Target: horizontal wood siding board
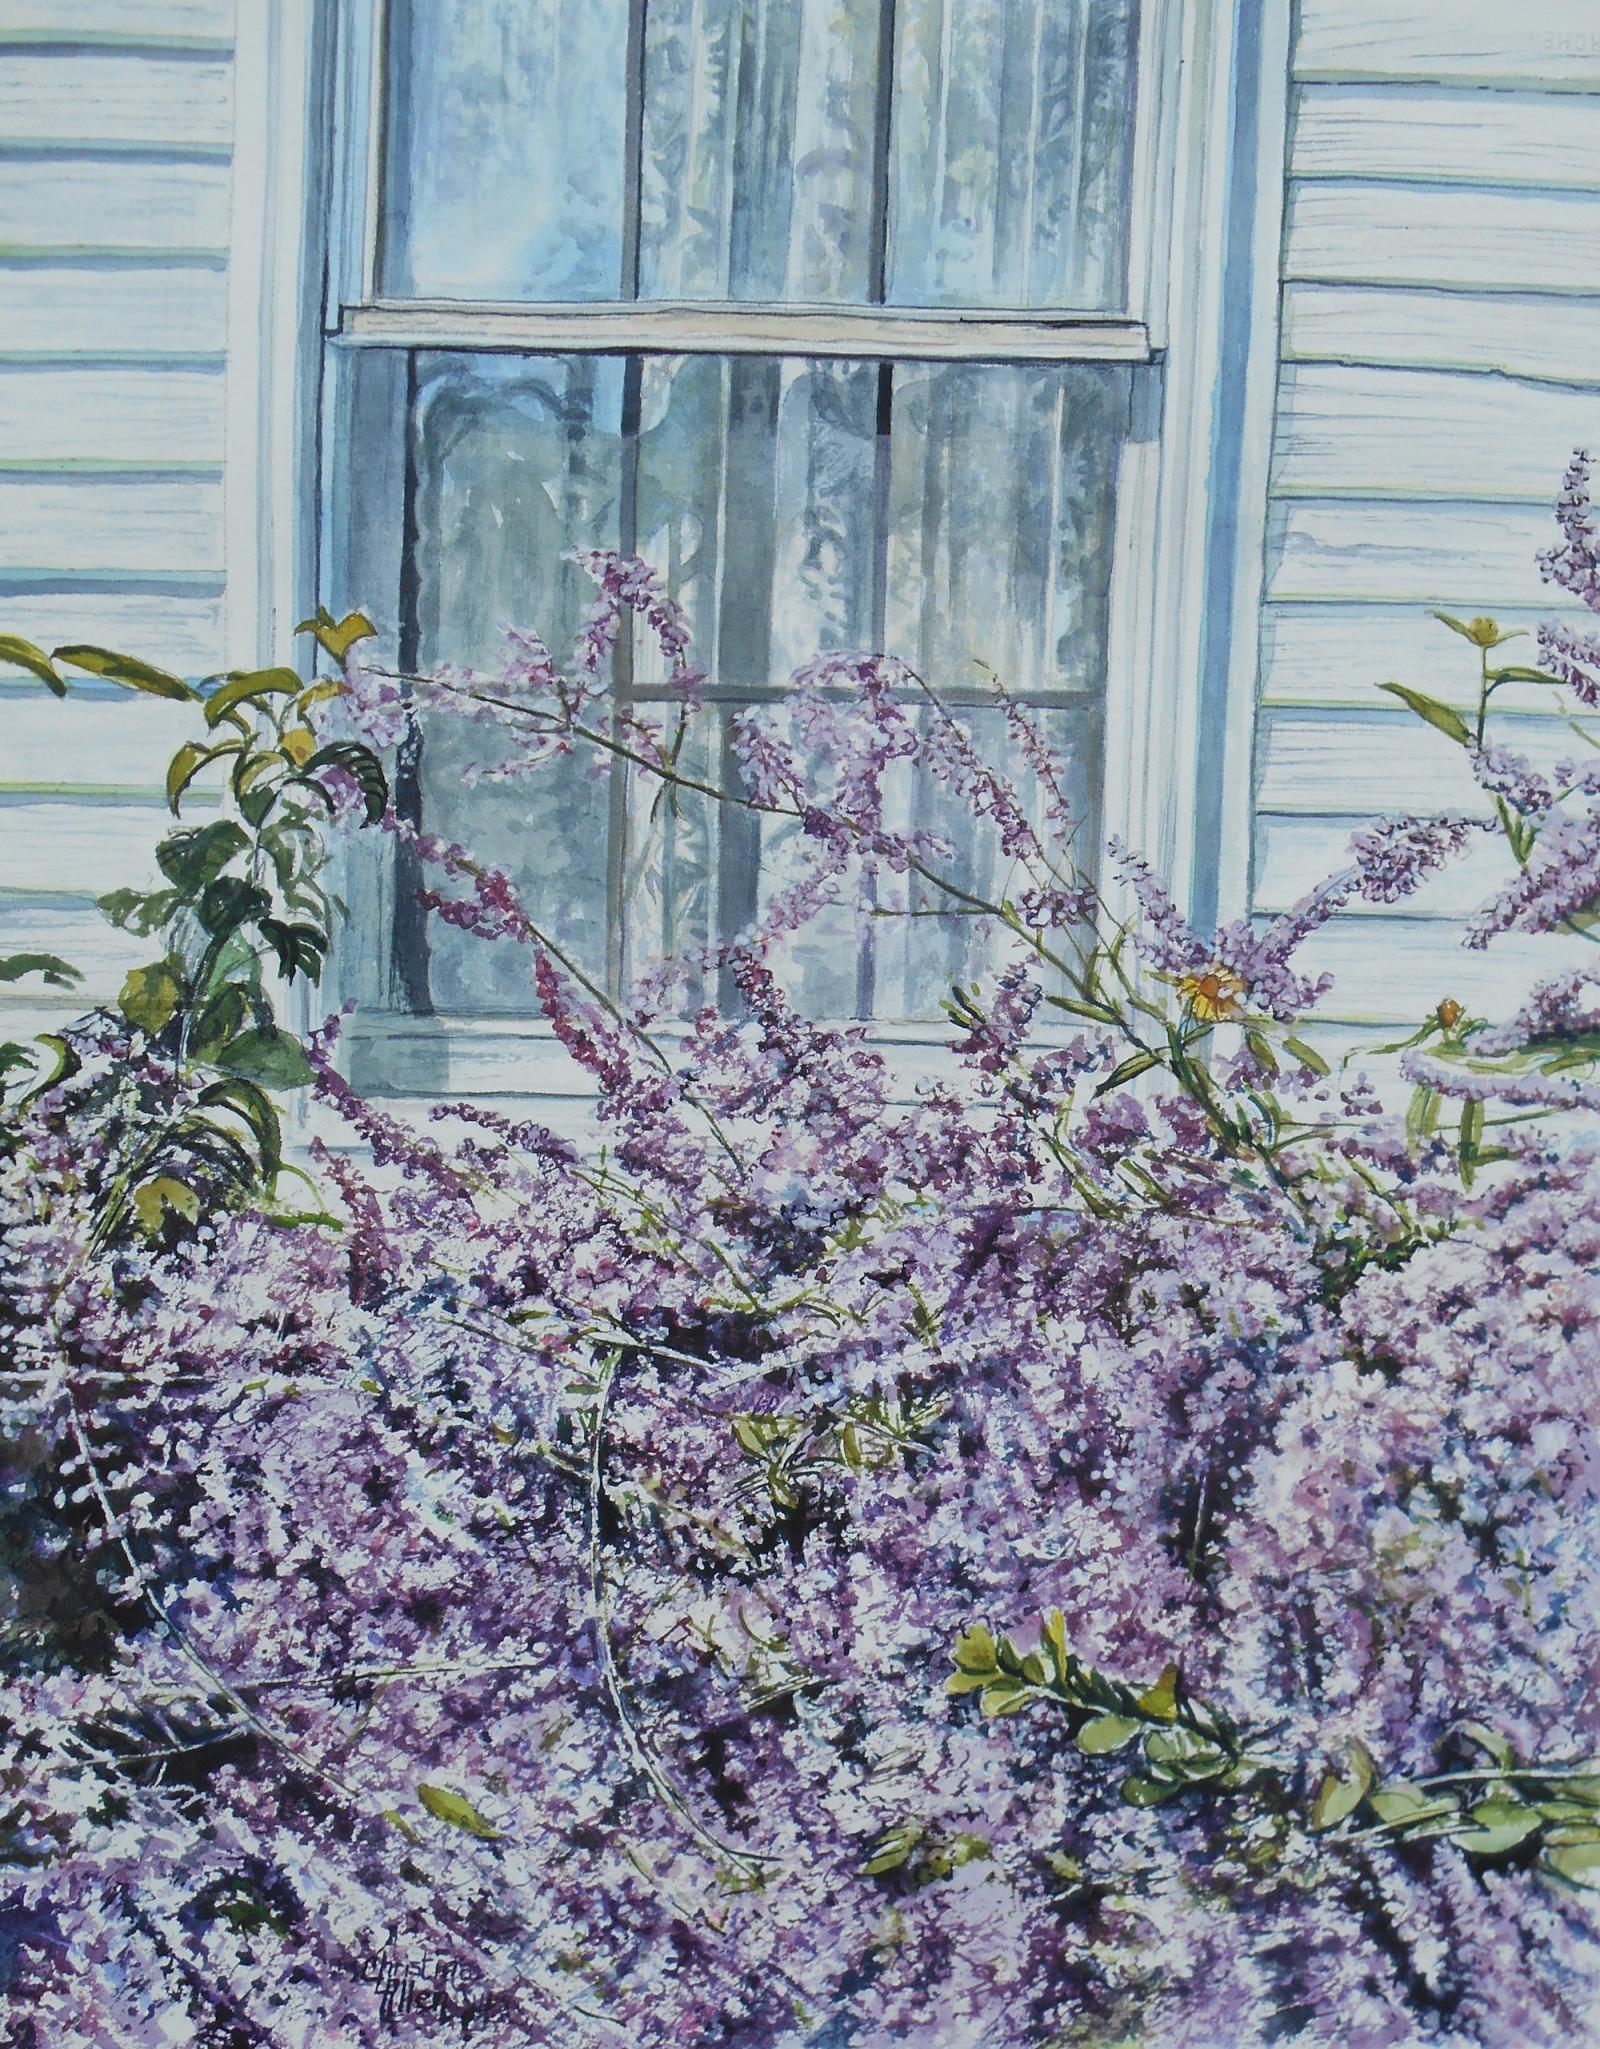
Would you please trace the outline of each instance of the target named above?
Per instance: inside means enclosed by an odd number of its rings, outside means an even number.
[[[53,953],[78,970],[83,980],[67,992],[52,989],[35,976],[17,983],[0,984],[0,997],[7,999],[7,1007],[0,1010],[0,1037],[16,1036],[10,1009],[26,1009],[47,1004],[59,1007],[52,1022],[67,1020],[96,1005],[113,1003],[129,970],[155,957],[151,938],[128,934],[109,924],[90,899],[79,902],[19,899],[0,893],[0,953],[43,951]]]
[[[1385,80],[1537,87],[1554,92],[1600,92],[1600,24],[1591,0],[1412,0],[1301,0],[1293,70],[1301,80]]]
[[[0,467],[22,462],[125,469],[219,467],[222,459],[224,381],[220,369],[0,366]]]
[[[74,47],[56,51],[13,51],[0,58],[0,137],[5,147],[30,146],[58,149],[148,149],[228,155],[232,134],[232,66],[227,60],[183,58],[130,51],[110,53]]]
[[[1322,814],[1440,812],[1488,815],[1491,804],[1472,777],[1465,750],[1398,704],[1391,710],[1272,711],[1263,715],[1258,741],[1257,810]],[[1523,753],[1541,767],[1576,758],[1595,759],[1563,720],[1510,717],[1498,722],[1500,743]]]
[[[37,251],[76,254],[95,252],[202,253],[226,257],[229,235],[229,170],[221,163],[157,164],[113,160],[0,158],[0,258]]]
[[[1254,854],[1255,910],[1276,915],[1288,910],[1321,883],[1350,865],[1350,836],[1370,821],[1352,817],[1326,819],[1267,813],[1258,818]],[[1347,915],[1356,917],[1460,920],[1495,896],[1515,876],[1515,866],[1501,834],[1475,832],[1460,856],[1429,877],[1414,895],[1395,905],[1352,903]]]
[[[1470,290],[1593,295],[1600,275],[1600,193],[1507,192],[1490,187],[1449,189],[1384,182],[1294,182],[1289,196],[1284,249],[1284,279],[1429,286]]]
[[[1277,495],[1378,497],[1552,503],[1574,446],[1600,441],[1600,391],[1582,395],[1535,383],[1441,371],[1362,368],[1339,365],[1289,365],[1280,379],[1272,488]]]
[[[1416,605],[1267,605],[1262,612],[1261,701],[1264,706],[1348,706],[1372,711],[1382,703],[1376,688],[1387,680],[1401,682],[1462,708],[1475,705],[1478,686],[1478,652]],[[1523,631],[1527,637],[1508,642],[1495,659],[1505,664],[1535,664],[1539,650],[1533,635],[1540,620],[1558,618],[1583,630],[1600,622],[1563,594],[1552,593],[1549,604],[1536,608],[1498,608],[1495,617],[1504,631]],[[1495,694],[1496,710],[1526,712],[1560,720],[1571,707],[1569,693],[1531,685],[1509,685]]]
[[[1267,597],[1277,601],[1324,601],[1430,605],[1468,614],[1509,606],[1533,607],[1543,602],[1547,592],[1535,559],[1554,539],[1550,512],[1536,505],[1427,504],[1337,500],[1288,500],[1277,503],[1269,516]]]
[[[0,633],[18,635],[44,647],[86,642],[139,656],[182,676],[196,678],[215,672],[223,662],[223,607],[220,595],[200,598],[126,592],[26,593],[0,587]],[[45,695],[39,685],[28,687],[8,681],[12,672],[0,670],[0,716],[5,717],[8,755],[12,724],[24,703]]]
[[[152,885],[159,880],[153,849],[173,821],[161,803],[97,802],[86,797],[49,800],[8,798],[0,801],[0,886],[14,893],[103,893],[120,887]]]
[[[221,577],[224,563],[222,489],[219,481],[207,478],[143,481],[88,477],[39,479],[0,476],[0,557],[17,573],[102,571]]]
[[[0,716],[4,719],[5,747],[0,762],[0,789],[47,787],[139,789],[156,801],[163,795],[167,763],[180,744],[204,732],[197,708],[119,692],[113,697],[89,697],[75,688],[64,702],[39,689],[30,695],[13,685],[0,691]]]
[[[29,43],[73,42],[157,47],[230,48],[235,34],[235,0],[0,0],[0,42]]]
[[[1582,940],[1542,934],[1506,934],[1481,951],[1463,945],[1463,927],[1444,922],[1412,919],[1387,921],[1341,915],[1310,940],[1294,958],[1300,972],[1333,974],[1334,986],[1313,1015],[1324,1022],[1416,1025],[1448,997],[1460,1002],[1474,1013],[1501,1020],[1512,1014],[1537,980],[1594,961],[1595,949]]]
[[[1431,87],[1310,85],[1297,90],[1291,133],[1290,174],[1301,179],[1351,178],[1600,191],[1600,98]]]
[[[77,358],[101,363],[146,359],[203,359],[221,366],[226,349],[227,281],[225,270],[197,265],[168,264],[143,268],[0,266],[0,366],[11,360],[42,364]]]
[[[1288,360],[1504,374],[1585,389],[1600,389],[1600,294],[1591,300],[1522,295],[1300,283],[1287,286],[1283,301],[1283,354]]]

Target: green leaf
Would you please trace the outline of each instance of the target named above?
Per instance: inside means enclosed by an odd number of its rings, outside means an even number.
[[[296,634],[310,632],[334,660],[342,661],[348,649],[361,639],[375,636],[377,629],[367,615],[359,611],[349,613],[336,623],[325,607],[319,607],[317,617],[300,622],[295,629]]]
[[[1141,1724],[1134,1718],[1113,1714],[1099,1716],[1085,1724],[1079,1731],[1076,1738],[1077,1747],[1084,1755],[1097,1756],[1109,1754],[1123,1747],[1139,1733]]]
[[[112,925],[145,936],[165,924],[181,900],[180,892],[173,890],[150,892],[123,888],[97,898],[97,907]]]
[[[997,1669],[997,1646],[992,1634],[983,1624],[974,1624],[958,1637],[953,1653],[954,1661],[960,1671],[972,1674],[991,1674]]]
[[[1494,683],[1521,682],[1560,686],[1560,679],[1537,668],[1525,666],[1515,666],[1492,672],[1491,679]]]
[[[29,952],[0,957],[0,983],[14,982],[32,974],[39,974],[49,986],[69,988],[83,977],[80,972],[54,954]]]
[[[1515,1847],[1541,1827],[1542,1818],[1535,1809],[1516,1799],[1496,1795],[1470,1808],[1466,1818],[1474,1827],[1455,1836],[1458,1846],[1469,1854],[1485,1856],[1497,1855]]]
[[[227,1110],[243,1121],[255,1139],[263,1176],[269,1183],[283,1166],[281,1123],[275,1108],[266,1094],[257,1084],[238,1076],[210,1084],[197,1099],[202,1107]]]
[[[302,679],[292,670],[283,666],[259,671],[230,671],[218,688],[205,698],[203,715],[208,728],[213,728],[232,712],[245,705],[253,705],[272,695],[296,696],[303,687]]]
[[[1509,1740],[1486,1724],[1469,1720],[1456,1724],[1456,1733],[1490,1758],[1496,1764],[1504,1768],[1514,1764],[1515,1752]]]
[[[1289,1036],[1283,1042],[1285,1051],[1304,1066],[1319,1076],[1326,1077],[1331,1071],[1328,1062],[1308,1043],[1296,1036]]]
[[[1569,1883],[1587,1890],[1600,1889],[1600,1839],[1578,1843],[1552,1845],[1545,1852],[1544,1863],[1555,1874]]]
[[[81,1071],[82,1061],[70,1042],[57,1033],[37,1034],[37,1043],[52,1051],[54,1056],[51,1068],[19,1101],[18,1108],[25,1108],[47,1091],[71,1079]]]
[[[924,1831],[919,1825],[907,1825],[886,1832],[861,1867],[863,1874],[871,1876],[883,1875],[903,1867],[923,1840]]]
[[[1151,1808],[1169,1801],[1179,1789],[1177,1782],[1157,1780],[1139,1775],[1133,1775],[1123,1782],[1120,1796],[1128,1804],[1136,1808]]]
[[[376,824],[382,820],[389,804],[389,786],[381,763],[371,750],[357,742],[339,741],[319,749],[308,757],[301,772],[309,779],[319,768],[336,767],[352,777],[361,792],[368,824]]]
[[[213,938],[219,938],[260,917],[270,911],[272,900],[269,894],[242,876],[224,875],[207,884],[201,896],[196,914],[202,927]]]
[[[491,1841],[500,1839],[502,1832],[496,1828],[464,1797],[445,1788],[422,1782],[417,1788],[418,1800],[430,1815],[478,1839]]]
[[[314,1077],[314,1071],[302,1045],[293,1035],[274,1025],[246,1032],[229,1042],[216,1057],[214,1063],[220,1070],[270,1089],[290,1089],[308,1085]]]
[[[1139,1696],[1137,1704],[1143,1714],[1164,1722],[1174,1721],[1177,1713],[1177,1695],[1181,1677],[1178,1664],[1168,1663],[1152,1686]]]
[[[1247,1028],[1244,1033],[1245,1042],[1257,1065],[1269,1079],[1276,1077],[1279,1071],[1279,1063],[1269,1042],[1258,1029]]]
[[[130,972],[125,979],[118,1001],[121,1013],[133,1027],[153,1037],[161,1032],[177,1013],[184,1000],[185,990],[175,961],[170,958]]]
[[[1160,1064],[1159,1056],[1154,1052],[1142,1051],[1121,1062],[1095,1090],[1095,1096],[1099,1097],[1132,1081]]]
[[[1380,1821],[1393,1827],[1411,1827],[1434,1822],[1457,1814],[1455,1803],[1449,1799],[1425,1794],[1410,1786],[1392,1785],[1369,1794],[1370,1805]]]
[[[1023,1680],[1002,1678],[988,1685],[981,1695],[980,1706],[985,1715],[996,1718],[1018,1712],[1029,1704],[1033,1689]]]
[[[1326,1773],[1319,1784],[1309,1811],[1309,1826],[1314,1831],[1335,1828],[1358,1807],[1370,1791],[1377,1777],[1376,1766],[1369,1752],[1358,1740],[1348,1745],[1337,1767]]]
[[[58,697],[66,697],[68,688],[67,683],[60,675],[50,657],[42,650],[29,641],[18,636],[0,635],[0,663],[28,670]]]
[[[221,819],[202,827],[168,835],[157,848],[156,859],[162,871],[181,891],[196,896],[218,877],[233,858],[249,846],[248,834],[232,819]]]
[[[279,967],[286,979],[292,980],[297,973],[313,984],[320,980],[329,937],[317,927],[304,923],[286,923],[272,917],[262,917],[257,927],[276,955]]]
[[[1472,733],[1465,720],[1450,706],[1398,683],[1388,682],[1377,686],[1400,699],[1410,710],[1460,745],[1471,745]]]
[[[92,645],[69,645],[53,649],[54,660],[147,694],[178,701],[198,701],[200,693],[179,677],[136,658]]]
[[[166,780],[166,793],[169,806],[174,815],[178,815],[181,797],[200,770],[214,760],[242,751],[243,742],[229,741],[210,746],[192,740],[183,744],[174,754],[168,768]]]
[[[170,1176],[160,1176],[144,1184],[133,1193],[133,1205],[141,1228],[147,1236],[155,1236],[162,1228],[169,1213],[176,1214],[192,1223],[199,1219],[200,1204],[195,1192],[184,1183]]]

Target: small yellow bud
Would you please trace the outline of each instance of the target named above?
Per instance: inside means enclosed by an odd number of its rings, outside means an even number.
[[[1488,649],[1496,645],[1502,637],[1496,620],[1488,617],[1476,616],[1469,622],[1468,637],[1481,648]]]
[[[1452,1032],[1460,1023],[1464,1015],[1463,1006],[1454,999],[1446,998],[1440,1002],[1436,1008],[1435,1015],[1437,1022],[1445,1032]]]

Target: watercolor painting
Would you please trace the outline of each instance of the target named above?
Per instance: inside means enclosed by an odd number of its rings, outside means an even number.
[[[13,2049],[670,2049],[1563,2049],[1600,2040],[1600,610],[1600,14],[1592,0],[0,0],[0,2012]]]

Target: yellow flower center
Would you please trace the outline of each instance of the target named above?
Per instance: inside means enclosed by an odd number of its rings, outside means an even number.
[[[1212,1023],[1236,1020],[1245,1014],[1244,998],[1248,988],[1242,977],[1222,967],[1214,965],[1200,973],[1184,976],[1178,983],[1179,992],[1195,1016],[1203,1022]]]

